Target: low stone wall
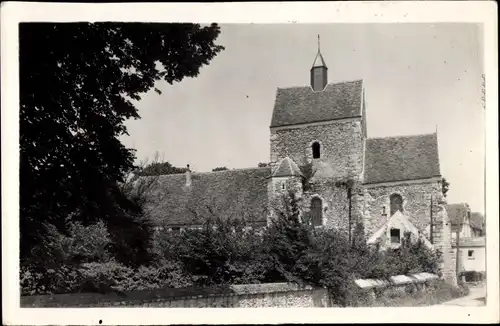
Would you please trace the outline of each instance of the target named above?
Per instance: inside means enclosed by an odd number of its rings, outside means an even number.
[[[297,285],[284,283],[269,283],[267,284],[235,285],[224,287],[169,289],[161,289],[146,291],[136,291],[125,293],[100,294],[96,293],[82,293],[35,296],[21,296],[21,308],[60,307],[171,307],[181,308],[190,307],[196,308],[209,307],[325,307],[332,306],[325,288],[301,287]]]
[[[388,296],[404,296],[424,289],[433,283],[439,281],[439,276],[429,273],[419,273],[419,274],[391,276],[388,280],[370,279],[360,279],[355,281],[356,285],[365,292],[368,303],[374,303],[379,297]]]

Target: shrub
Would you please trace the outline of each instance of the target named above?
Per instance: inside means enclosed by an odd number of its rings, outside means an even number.
[[[214,216],[209,218],[205,218],[201,229],[189,229],[177,234],[170,232],[159,234],[155,239],[154,250],[157,257],[177,262],[182,269],[188,271],[196,285],[208,285],[232,283],[257,283],[263,281],[267,278],[267,263],[262,254],[262,239],[249,225],[246,221]]]

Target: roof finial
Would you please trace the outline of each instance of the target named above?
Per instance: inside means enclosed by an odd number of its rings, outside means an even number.
[[[320,52],[320,36],[318,33],[318,52]]]

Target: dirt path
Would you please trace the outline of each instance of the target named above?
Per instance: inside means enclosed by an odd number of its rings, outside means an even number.
[[[485,306],[486,291],[486,287],[483,283],[482,285],[471,287],[469,288],[470,292],[467,296],[460,298],[454,299],[435,306]]]

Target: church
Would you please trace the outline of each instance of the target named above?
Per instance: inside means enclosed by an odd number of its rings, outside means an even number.
[[[270,127],[270,164],[266,167],[230,170],[205,173],[197,173],[189,170],[184,174],[160,176],[151,203],[151,215],[163,229],[175,230],[200,226],[203,215],[214,214],[223,217],[244,219],[258,226],[265,226],[273,214],[273,200],[291,189],[298,192],[304,204],[301,210],[315,226],[336,228],[351,236],[356,228],[361,229],[368,242],[397,247],[406,231],[421,239],[428,245],[449,252],[451,248],[450,224],[446,212],[446,205],[442,190],[437,133],[379,138],[368,138],[365,96],[363,80],[329,83],[327,65],[319,48],[310,71],[310,84],[305,86],[278,88],[276,95]],[[303,183],[306,171],[313,171],[308,177],[307,188]]]

